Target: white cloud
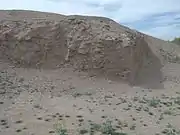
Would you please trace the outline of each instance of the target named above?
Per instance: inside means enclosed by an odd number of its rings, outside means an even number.
[[[179,37],[180,35],[180,31],[176,30],[180,28],[180,25],[168,25],[170,26],[165,26],[159,27],[161,26],[157,27],[151,28],[144,31],[141,31],[147,34],[152,35],[158,38],[166,40],[168,40],[166,39],[171,40],[175,38],[173,37]]]
[[[121,22],[130,22],[135,21],[141,19],[147,15],[156,14],[167,12],[175,12],[180,11],[180,1],[178,0],[6,0],[2,2],[1,3],[0,8],[3,9],[25,9],[38,10],[52,12],[67,14],[76,14],[91,15],[106,16]]]
[[[180,0],[3,0],[0,5],[0,9],[21,9],[34,10],[41,11],[52,12],[69,15],[72,14],[86,15],[101,16],[108,17],[113,19],[121,23],[132,23],[139,20],[142,20],[146,17],[153,15],[160,14],[167,12],[179,12],[180,14]],[[165,20],[166,18],[161,17],[161,20],[159,20],[159,24],[163,21],[174,21],[172,20]],[[169,28],[170,26],[166,27],[164,26],[159,29],[162,30],[170,30]],[[149,31],[151,35],[156,35],[150,31],[154,32],[153,27],[151,31],[150,29]]]

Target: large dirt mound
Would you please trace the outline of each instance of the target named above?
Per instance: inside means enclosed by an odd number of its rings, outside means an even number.
[[[74,16],[66,16],[54,14],[29,11],[1,11],[0,14],[0,55],[1,59],[10,61],[14,64],[22,67],[43,68],[54,68],[69,65],[75,69],[91,72],[100,73],[109,76],[115,76],[127,81],[133,82],[140,70],[155,61],[160,65],[160,63],[149,47],[143,35],[138,32],[129,29],[120,25],[112,20],[106,18],[96,17]]]

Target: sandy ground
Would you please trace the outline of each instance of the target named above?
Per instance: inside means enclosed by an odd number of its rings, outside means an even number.
[[[90,128],[91,123],[101,124],[108,120],[112,121],[112,125],[119,132],[127,133],[129,135],[153,135],[162,134],[175,135],[167,133],[178,133],[180,125],[180,87],[178,79],[178,73],[179,65],[171,64],[164,67],[163,72],[166,72],[165,80],[162,84],[164,87],[160,89],[146,89],[142,87],[131,87],[126,84],[118,82],[107,80],[93,76],[89,76],[85,73],[80,73],[74,72],[70,69],[44,70],[14,68],[8,65],[9,64],[0,63],[1,72],[0,73],[0,135],[53,135],[57,134],[55,125],[59,123],[64,124],[70,134],[74,135],[79,134],[77,131]]]

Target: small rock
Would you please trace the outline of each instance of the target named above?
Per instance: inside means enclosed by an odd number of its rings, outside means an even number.
[[[0,104],[4,104],[4,102],[0,101]]]
[[[45,121],[50,122],[51,120],[52,119],[47,119],[49,118],[45,119]]]
[[[136,121],[136,118],[132,118],[133,121]]]
[[[108,117],[106,116],[101,116],[102,119],[103,117],[103,119]]]
[[[42,117],[39,117],[36,119],[41,120],[42,120]]]
[[[21,132],[22,130],[21,129],[17,129],[16,132]]]
[[[18,124],[23,123],[23,121],[21,120],[19,120],[14,123]]]
[[[130,128],[130,130],[135,130],[136,126],[134,123]]]
[[[55,131],[49,131],[50,134],[55,133]]]
[[[68,118],[71,116],[67,115],[64,117]]]
[[[149,112],[149,115],[155,115],[151,112]]]
[[[84,119],[80,119],[77,121],[82,122],[84,121]]]
[[[148,124],[144,124],[142,125],[146,127],[147,125]]]
[[[84,116],[80,115],[75,116],[78,118],[82,118]]]

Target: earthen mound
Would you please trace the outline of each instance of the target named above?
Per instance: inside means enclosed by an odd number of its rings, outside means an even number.
[[[115,76],[123,80],[133,82],[138,74],[144,66],[153,62],[154,56],[148,46],[148,44],[145,40],[143,35],[120,25],[112,20],[107,18],[97,17],[73,16],[66,16],[44,13],[40,13],[38,18],[38,11],[35,17],[35,12],[17,11],[11,11],[0,15],[7,17],[3,19],[1,17],[0,32],[0,55],[1,59],[10,61],[12,63],[21,67],[38,68],[57,68],[69,65],[75,69],[83,71],[98,73],[109,76]],[[27,15],[22,18],[23,13]]]

